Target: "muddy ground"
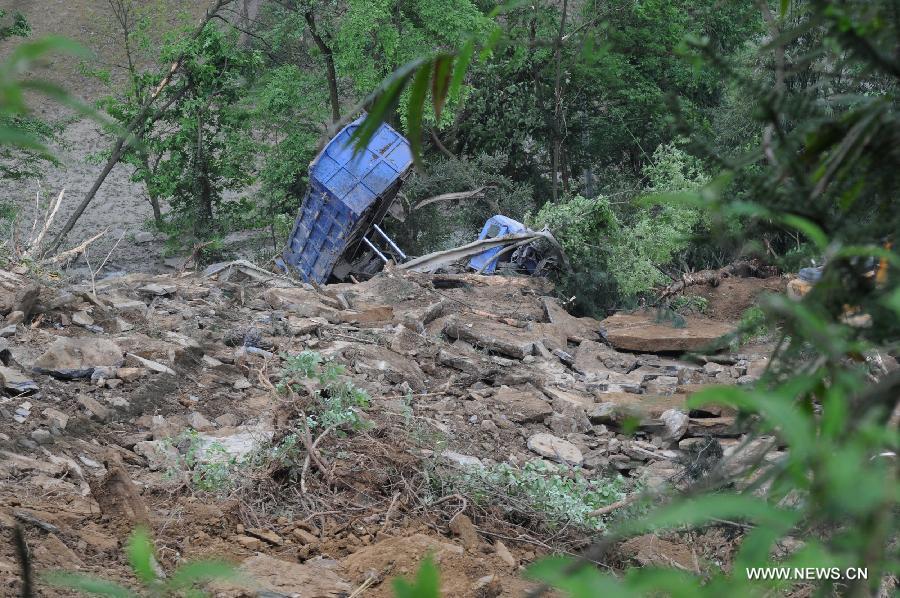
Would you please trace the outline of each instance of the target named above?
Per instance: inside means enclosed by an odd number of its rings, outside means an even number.
[[[610,505],[645,488],[687,484],[698,446],[712,443],[727,454],[744,434],[729,412],[685,410],[685,398],[704,384],[748,384],[765,368],[767,347],[691,360],[685,350],[697,350],[729,328],[729,324],[690,316],[686,328],[661,327],[652,313],[625,314],[602,322],[569,316],[552,297],[548,282],[526,278],[415,274],[391,269],[364,283],[311,288],[240,263],[209,272],[157,276],[134,274],[102,281],[93,289],[68,283],[34,283],[20,273],[0,272],[6,300],[0,309],[7,322],[0,331],[5,390],[0,398],[0,524],[7,539],[14,525],[23,526],[38,575],[63,567],[135,584],[121,551],[131,529],[145,523],[157,541],[159,564],[168,571],[188,559],[215,556],[233,562],[255,586],[248,589],[217,587],[218,596],[342,596],[364,587],[365,595],[391,596],[390,578],[411,573],[429,551],[439,560],[445,596],[521,596],[529,586],[522,573],[531,562],[553,552],[576,553],[598,535],[494,486],[476,492],[459,482],[504,465],[520,471],[531,463],[616,489],[606,500]],[[342,379],[368,392],[372,403],[355,409],[365,426],[333,428],[292,463],[271,457],[287,436],[302,433],[300,409],[315,413],[313,395],[280,392],[272,386],[285,379],[285,356],[311,350],[347,369]],[[604,564],[660,563],[700,570],[729,563],[736,538],[729,530],[714,529],[697,537],[643,537],[617,547]],[[9,542],[0,549],[0,593],[14,595],[19,587],[18,565]],[[602,526],[630,513],[615,505],[595,522]],[[221,454],[233,465],[224,480],[215,476]],[[40,596],[66,595],[41,583]],[[316,456],[303,467],[303,455]]]

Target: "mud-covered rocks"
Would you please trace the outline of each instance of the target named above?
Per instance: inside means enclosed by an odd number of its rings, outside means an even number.
[[[581,465],[584,459],[581,450],[572,443],[549,433],[539,433],[531,436],[527,441],[527,446],[530,450],[543,457],[552,460],[575,466]]]
[[[33,364],[32,369],[36,372],[63,379],[90,378],[95,368],[100,367],[108,367],[115,368],[123,365],[123,353],[119,346],[111,340],[97,337],[57,337],[44,354],[37,358]]]
[[[501,386],[488,400],[489,408],[492,413],[499,413],[505,415],[510,420],[517,423],[541,422],[554,412],[550,403],[540,391],[530,385],[525,385],[521,387],[513,388],[506,386]]]

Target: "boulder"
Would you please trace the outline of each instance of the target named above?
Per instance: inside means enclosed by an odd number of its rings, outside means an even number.
[[[606,339],[615,349],[653,353],[660,352],[675,352],[696,351],[721,347],[721,337],[735,331],[733,326],[698,317],[685,317],[685,326],[675,327],[659,322],[653,312],[644,311],[631,314],[621,313],[609,317],[600,322]]]
[[[134,446],[134,452],[146,459],[148,463],[148,467],[151,471],[166,470],[177,466],[179,462],[179,453],[172,443],[166,440],[138,441]]]
[[[518,423],[540,422],[553,413],[551,405],[545,398],[543,394],[531,385],[526,385],[520,388],[513,388],[502,385],[490,399],[493,410],[506,414],[509,420]]]
[[[105,421],[112,415],[110,409],[106,407],[93,398],[83,393],[79,393],[76,397],[76,401],[98,420]]]
[[[47,351],[36,360],[33,365],[33,370],[39,373],[46,374],[63,379],[89,378],[96,367],[120,367],[123,362],[123,352],[116,343],[106,339],[93,337],[59,337],[50,346]]]
[[[481,348],[497,352],[515,359],[520,359],[534,353],[534,343],[541,338],[535,338],[534,333],[522,328],[511,326],[486,318],[474,318],[466,321],[459,316],[455,316],[448,319],[444,326],[443,331],[446,336],[453,339],[461,339]]]
[[[676,409],[669,409],[659,415],[664,427],[662,433],[663,440],[670,442],[676,442],[682,438],[687,433],[689,418],[684,412]]]
[[[584,341],[578,347],[572,367],[577,372],[598,379],[606,379],[611,371],[624,372],[631,371],[636,365],[638,360],[635,356],[625,353],[621,353],[601,343],[592,341]]]
[[[151,283],[137,289],[138,293],[149,296],[162,296],[171,295],[175,293],[178,288],[174,285],[164,285],[156,283]]]
[[[339,576],[327,560],[312,559],[302,563],[274,558],[263,554],[258,554],[244,561],[239,568],[239,577],[233,581],[217,581],[212,584],[217,596],[259,598],[281,596],[302,596],[306,598],[336,598],[349,595],[353,588],[350,584]]]
[[[582,464],[583,460],[583,456],[581,452],[575,445],[570,442],[548,433],[538,433],[530,437],[527,442],[527,447],[534,452],[548,459],[556,460],[570,465],[577,466]]]
[[[586,340],[599,340],[599,331],[600,325],[599,321],[588,317],[578,318],[571,315],[559,304],[557,299],[549,297],[542,297],[541,302],[546,320],[552,324],[568,340],[576,343],[580,343]]]

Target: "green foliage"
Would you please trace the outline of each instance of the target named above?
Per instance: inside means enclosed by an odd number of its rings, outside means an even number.
[[[547,203],[529,222],[536,227],[548,227],[564,247],[575,271],[563,279],[562,292],[566,297],[575,296],[578,308],[589,313],[602,313],[603,309],[616,304],[633,304],[636,298],[669,281],[663,270],[687,251],[697,231],[704,227],[703,212],[693,206],[672,204],[650,205],[636,192],[633,200],[616,202],[603,196],[592,199],[576,196],[555,204]],[[708,181],[698,161],[673,144],[658,147],[644,171],[647,181],[644,193],[652,196],[664,191],[674,193],[697,190]]]
[[[21,77],[31,64],[49,53],[56,51],[81,53],[83,50],[62,39],[46,39],[20,44],[0,66],[0,179],[34,178],[40,175],[39,164],[44,163],[56,163],[55,159],[46,148],[47,144],[54,140],[59,130],[59,126],[30,115],[24,103],[22,92],[26,90],[35,91],[70,102],[69,96],[56,87],[45,82]],[[6,11],[0,10],[0,41],[13,37],[27,37],[32,31],[23,14],[14,13],[8,23]],[[13,210],[11,205],[0,200],[0,221],[11,219]]]
[[[483,35],[487,30],[489,22],[471,0],[420,0],[410,3],[397,2],[393,0],[351,0],[337,35],[336,64],[342,75],[350,79],[358,93],[367,94],[400,65],[410,62],[429,52],[440,52],[446,48],[461,47],[470,35]],[[421,119],[433,122],[451,119],[455,102],[452,97],[441,117],[441,109],[447,99],[449,90],[448,81],[452,61],[437,54],[432,72],[432,61],[423,62],[420,71],[422,80],[403,92],[399,100],[403,109],[412,101],[419,107],[413,111],[400,110],[410,128],[409,135],[414,144],[421,135]],[[426,114],[421,108],[425,95],[432,90],[438,93],[434,97],[435,114]],[[408,120],[411,113],[415,123]]]
[[[897,500],[900,495],[894,456],[900,440],[893,417],[900,378],[861,356],[896,352],[900,336],[897,232],[900,228],[896,197],[898,171],[896,94],[898,83],[896,6],[892,3],[785,2],[776,18],[761,3],[770,31],[759,47],[763,77],[747,77],[747,63],[734,66],[722,44],[728,35],[683,36],[705,17],[739,38],[761,30],[758,17],[749,31],[728,26],[729,11],[718,4],[698,13],[669,2],[612,3],[636,29],[618,27],[610,34],[619,44],[623,31],[634,34],[644,62],[633,52],[623,52],[623,66],[649,67],[642,74],[661,73],[679,94],[673,116],[715,165],[729,167],[700,189],[674,189],[649,181],[659,208],[622,212],[604,195],[597,201],[576,198],[545,208],[534,219],[576,225],[567,246],[577,253],[582,243],[621,234],[610,250],[582,250],[581,260],[609,265],[617,291],[634,293],[653,280],[652,268],[659,269],[685,250],[685,240],[704,221],[726,233],[737,219],[750,235],[737,238],[749,247],[760,237],[768,251],[808,243],[828,261],[822,279],[800,303],[776,296],[763,308],[767,325],[779,327],[780,339],[765,377],[753,387],[714,387],[690,397],[689,409],[711,402],[738,409],[756,434],[774,436],[782,451],[732,474],[715,467],[682,495],[670,496],[644,516],[613,527],[587,555],[598,561],[616,540],[645,532],[661,533],[736,522],[746,530],[730,569],[709,565],[702,573],[645,567],[610,574],[583,561],[545,560],[533,568],[533,576],[576,597],[657,595],[706,596],[794,593],[869,595],[892,590],[896,577]],[[714,95],[717,81],[725,81],[752,113],[762,147],[747,142],[748,155],[731,145],[729,156],[707,141],[699,101]],[[599,119],[616,110],[641,115],[640,124],[650,136],[656,131],[655,91],[625,68],[616,72],[628,100],[618,106],[599,103],[589,109]],[[748,566],[825,567],[867,567],[868,579],[754,580],[747,578]],[[679,48],[691,61],[690,69],[664,63],[668,44],[685,37]],[[788,537],[803,539],[802,545],[779,561],[772,557],[777,542]],[[876,283],[867,275],[870,263],[877,258],[891,264],[891,274]],[[869,325],[853,326],[844,318],[849,305],[868,315]],[[754,310],[742,322],[747,329],[760,328],[760,311]],[[579,226],[582,212],[594,226]],[[687,208],[702,208],[704,218]]]
[[[671,309],[683,315],[689,315],[693,313],[697,313],[701,314],[706,313],[709,307],[709,299],[698,295],[678,295],[670,304]]]
[[[114,598],[135,598],[142,596],[157,598],[182,596],[193,598],[200,598],[209,595],[195,586],[210,581],[236,578],[234,567],[221,561],[188,561],[180,566],[168,576],[163,575],[155,558],[155,549],[146,528],[137,528],[131,533],[126,549],[126,556],[133,573],[139,582],[142,589],[136,592],[122,585],[87,575],[64,572],[56,572],[44,576],[47,582],[57,587],[74,590],[84,594]]]
[[[440,590],[439,573],[431,555],[427,555],[423,560],[418,570],[417,570],[415,579],[411,582],[401,578],[397,578],[393,581],[394,593],[397,598],[439,598],[441,594]]]
[[[252,112],[244,103],[249,83],[262,63],[259,53],[238,48],[235,35],[210,24],[196,38],[188,36],[173,37],[161,46],[157,60],[159,64],[169,65],[180,57],[182,61],[180,76],[163,90],[159,103],[167,107],[154,126],[147,126],[138,133],[140,142],[129,147],[124,160],[133,167],[133,180],[145,183],[149,196],[167,201],[171,209],[168,218],[172,236],[185,246],[190,239],[204,240],[229,227],[229,215],[245,211],[223,209],[225,191],[243,189],[254,181],[257,143],[247,132],[252,122]],[[132,71],[129,91],[121,95],[107,99],[105,108],[123,125],[130,122],[141,109],[146,95],[161,82],[166,72],[157,74]],[[238,225],[253,221],[237,219]]]
[[[187,472],[192,486],[196,489],[205,492],[224,494],[236,485],[241,469],[249,465],[249,460],[239,460],[228,452],[223,444],[217,441],[208,442],[203,439],[197,431],[189,429],[174,439],[168,440],[171,446],[178,448],[180,454],[178,466],[166,472],[170,476],[174,476],[181,472]]]
[[[444,483],[478,503],[506,510],[516,518],[529,517],[536,526],[554,530],[567,526],[573,526],[587,530],[604,529],[603,517],[591,514],[596,510],[624,498],[625,482],[621,476],[596,479],[589,479],[580,470],[536,460],[517,468],[504,463],[486,467],[468,467],[461,473],[452,474]]]
[[[332,361],[323,361],[319,353],[312,351],[304,351],[294,355],[284,355],[285,365],[278,387],[282,392],[290,389],[296,392],[305,391],[308,383],[313,383],[312,395],[313,403],[311,412],[307,414],[306,423],[310,430],[332,428],[358,430],[366,427],[366,422],[358,410],[366,408],[371,404],[371,399],[365,391],[356,386],[344,376],[345,370],[343,366]]]

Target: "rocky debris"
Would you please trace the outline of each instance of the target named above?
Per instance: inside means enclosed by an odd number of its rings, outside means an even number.
[[[583,457],[582,453],[575,445],[570,442],[548,433],[539,433],[531,436],[527,442],[527,447],[534,452],[543,457],[575,466],[581,465],[583,461]]]
[[[533,353],[535,338],[530,332],[523,328],[518,328],[484,318],[465,319],[455,316],[447,320],[442,331],[450,338],[463,340],[475,346],[502,354],[517,359],[521,359]]]
[[[683,327],[676,327],[659,322],[652,311],[632,314],[619,313],[607,318],[600,323],[605,339],[616,349],[651,353],[697,351],[704,350],[711,347],[715,348],[720,338],[734,331],[734,327],[726,324],[691,316],[687,316]]]
[[[0,474],[25,485],[34,496],[72,494],[64,511],[84,513],[77,535],[90,550],[112,552],[118,549],[117,533],[104,533],[106,522],[134,519],[105,500],[121,471],[110,465],[107,449],[118,453],[141,496],[154,496],[152,517],[160,516],[158,509],[207,508],[216,511],[216,530],[226,518],[226,502],[188,500],[177,506],[156,500],[175,484],[190,483],[189,469],[239,463],[285,431],[283,408],[259,378],[262,371],[278,384],[283,354],[311,350],[346,369],[344,376],[373,397],[364,416],[375,426],[372,438],[389,450],[381,429],[389,418],[405,417],[427,437],[438,434],[441,449],[410,451],[404,458],[427,457],[453,475],[472,475],[503,462],[515,466],[541,459],[579,468],[588,479],[619,473],[649,489],[681,483],[741,443],[733,412],[719,407],[686,410],[686,397],[706,384],[734,384],[759,375],[766,362],[757,355],[703,355],[695,363],[653,353],[621,351],[600,340],[598,321],[568,315],[538,279],[384,272],[365,282],[314,288],[242,266],[222,268],[209,277],[127,275],[97,282],[97,289],[42,290],[33,311],[41,317],[10,330],[0,344],[0,446],[31,455],[11,460],[0,454]],[[528,562],[519,545],[487,544],[474,527],[475,540],[459,531],[459,545],[408,532],[401,538],[385,537],[381,519],[364,531],[341,527],[329,516],[302,525],[262,515],[224,539],[237,554],[260,551],[288,555],[303,572],[315,555],[349,551],[339,571],[322,558],[323,570],[337,571],[321,595],[346,594],[344,575],[358,588],[373,569],[383,576],[399,572],[395,552],[415,548],[417,556],[433,550],[437,559],[479,558],[497,568],[464,579],[452,590],[464,594],[472,589],[511,591],[509,572]],[[323,458],[339,473],[346,463],[334,432],[323,440]],[[301,593],[273,574],[270,585],[224,596]],[[22,362],[52,377],[33,375],[27,399],[19,398]],[[322,482],[316,464],[310,464],[307,481]],[[355,485],[381,473],[361,470]],[[710,462],[695,466],[696,455],[708,453]],[[741,463],[757,454],[750,450],[735,456]],[[410,560],[402,574],[414,572],[419,560]],[[260,554],[278,569],[285,562]],[[189,542],[208,541],[200,531]],[[634,550],[635,560],[653,558]]]
[[[37,372],[64,379],[89,378],[97,367],[110,367],[114,368],[123,365],[123,352],[115,343],[108,339],[92,337],[58,337],[50,346],[33,364],[32,369]]]
[[[13,396],[24,396],[38,391],[39,387],[35,382],[18,371],[12,368],[0,365],[0,389],[5,390],[9,394]]]

